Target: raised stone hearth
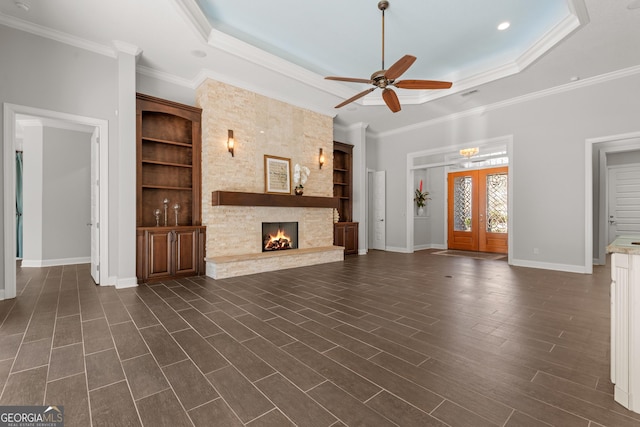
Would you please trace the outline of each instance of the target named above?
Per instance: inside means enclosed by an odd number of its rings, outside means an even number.
[[[344,248],[337,246],[301,249],[295,249],[284,251],[265,252],[257,254],[250,254],[230,256],[211,257],[206,259],[206,275],[215,279],[220,279],[278,270],[340,261],[344,261]]]

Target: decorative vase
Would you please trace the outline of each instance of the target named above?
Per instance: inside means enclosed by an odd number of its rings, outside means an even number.
[[[294,190],[295,195],[299,195],[297,196],[303,195],[303,188],[296,187]]]
[[[418,211],[417,212],[418,216],[424,216],[424,207],[418,207]]]

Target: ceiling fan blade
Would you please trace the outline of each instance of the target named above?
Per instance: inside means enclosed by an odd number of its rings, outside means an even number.
[[[376,87],[373,87],[361,92],[354,96],[335,106],[335,108],[341,108],[341,107],[350,103],[366,95],[376,89]]]
[[[447,89],[452,87],[452,83],[443,81],[423,80],[401,80],[403,81],[394,82],[393,85],[399,88],[406,89]]]
[[[364,83],[373,83],[372,80],[368,79],[357,78],[341,77],[330,76],[324,78],[328,80],[343,81],[347,82]]]
[[[415,61],[417,57],[410,55],[405,55],[397,61],[385,72],[384,76],[386,79],[393,80],[401,76]]]
[[[401,110],[401,106],[399,102],[398,98],[395,92],[391,89],[385,88],[382,94],[383,99],[391,111],[395,113]]]

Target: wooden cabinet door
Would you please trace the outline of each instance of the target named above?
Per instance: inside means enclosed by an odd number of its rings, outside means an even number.
[[[343,246],[345,249],[344,254],[358,254],[358,223],[352,222],[339,222],[334,224],[334,246]]]
[[[164,229],[155,231],[148,231],[146,242],[147,257],[146,262],[146,278],[151,279],[170,275],[173,268],[172,255],[172,241],[173,235],[172,230]]]
[[[345,228],[344,223],[335,223],[334,226],[334,245],[337,246],[345,246]]]
[[[358,250],[358,223],[348,223],[345,228],[345,238],[344,236],[345,244],[345,254],[357,254]]]
[[[199,242],[197,229],[179,229],[174,231],[175,235],[175,251],[174,255],[175,263],[175,269],[173,274],[186,275],[198,275],[198,242]]]

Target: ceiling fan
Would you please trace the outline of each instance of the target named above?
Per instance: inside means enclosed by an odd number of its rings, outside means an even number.
[[[401,110],[401,106],[396,94],[389,86],[405,89],[447,89],[453,86],[451,82],[427,80],[408,80],[394,81],[400,77],[415,61],[417,57],[410,55],[406,55],[401,58],[390,67],[385,70],[384,61],[384,17],[385,11],[389,6],[389,1],[383,0],[378,2],[378,7],[382,12],[382,69],[373,73],[369,79],[329,76],[324,79],[340,81],[360,83],[368,83],[373,85],[373,87],[361,92],[339,104],[334,108],[340,108],[368,94],[377,88],[383,89],[382,97],[386,104],[393,113],[397,112]]]

